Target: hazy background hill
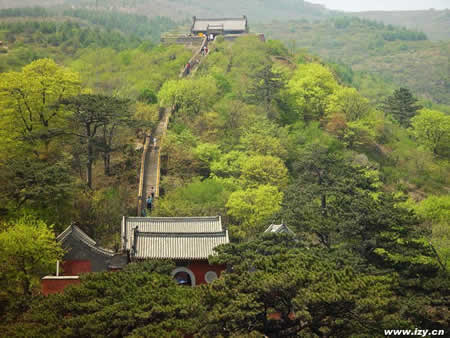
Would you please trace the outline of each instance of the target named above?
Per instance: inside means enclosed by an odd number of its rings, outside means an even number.
[[[404,26],[408,28],[425,32],[431,40],[448,40],[450,37],[450,10],[437,10],[429,9],[431,10],[417,11],[372,11],[355,13],[356,16],[369,19],[383,22],[388,24]]]
[[[212,1],[194,0],[88,0],[49,0],[45,1],[35,0],[0,0],[0,8],[31,6],[48,6],[65,4],[72,6],[82,6],[95,7],[97,3],[100,8],[116,9],[151,16],[168,16],[178,19],[183,19],[190,18],[194,15],[201,16],[239,16],[245,14],[252,18],[252,22],[259,21],[269,21],[273,19],[294,19],[298,18],[319,19],[324,16],[331,15],[332,11],[327,10],[324,6],[309,3],[302,0],[282,0],[278,1],[266,0],[249,0],[245,1],[237,0],[220,1],[216,0]]]
[[[450,45],[450,41],[430,41],[423,33],[354,17],[341,17],[315,22],[310,22],[305,20],[285,21],[275,21],[269,24],[255,25],[255,29],[265,33],[267,38],[284,40],[292,49],[304,48],[320,56],[330,62],[334,62],[348,66],[353,72],[362,72],[369,75],[354,84],[368,96],[376,101],[382,100],[383,96],[394,87],[407,86],[422,98],[431,100],[436,103],[450,104],[448,93],[450,89],[449,85],[448,58]],[[379,81],[366,82],[375,76]]]
[[[158,41],[160,34],[176,26],[175,20],[181,26],[179,30],[187,33],[192,15],[215,17],[248,15],[251,31],[265,33],[267,38],[283,40],[292,49],[307,49],[328,61],[344,65],[354,72],[352,85],[356,86],[373,100],[379,101],[396,87],[407,86],[422,98],[441,104],[450,104],[448,93],[450,89],[448,61],[450,34],[450,10],[396,11],[381,11],[349,13],[328,10],[323,6],[314,4],[301,0],[250,0],[246,1],[236,0],[223,1],[217,0],[204,1],[200,0],[0,0],[0,8],[32,6],[42,6],[71,9],[71,13],[58,11],[66,16],[92,24],[104,26],[104,16],[110,16],[109,20],[116,20],[117,12],[142,15],[158,19],[150,24],[143,18],[137,19],[132,17],[120,19],[122,31],[135,34],[144,39],[150,38],[153,42]],[[82,8],[92,9],[97,6],[105,14],[73,13]],[[5,15],[1,20],[8,20]],[[165,16],[171,19],[160,19]]]
[[[277,1],[267,0],[231,0],[227,1],[213,0],[204,1],[200,0],[0,0],[0,8],[8,8],[30,6],[52,6],[59,5],[95,7],[97,3],[100,8],[113,9],[150,16],[166,16],[179,20],[190,19],[193,15],[202,16],[239,16],[244,14],[248,15],[252,23],[266,23],[276,20],[306,19],[311,20],[322,20],[334,15],[342,15],[344,12],[332,11],[320,5],[301,0],[281,0]],[[349,15],[353,15],[390,24],[404,26],[408,28],[425,32],[431,40],[442,40],[450,38],[450,10],[424,10],[422,11],[374,11],[354,13],[345,13]]]

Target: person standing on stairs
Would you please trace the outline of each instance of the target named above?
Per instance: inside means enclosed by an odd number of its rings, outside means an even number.
[[[186,66],[186,75],[189,75],[191,66],[189,62],[188,62]]]
[[[149,195],[146,201],[147,207],[147,208],[149,211],[150,213],[152,209],[152,203],[153,199],[152,199],[151,195]]]
[[[151,189],[151,193],[152,201],[154,199],[155,191],[154,187],[152,185]]]

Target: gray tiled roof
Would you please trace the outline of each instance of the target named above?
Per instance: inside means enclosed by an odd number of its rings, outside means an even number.
[[[229,243],[228,232],[222,228],[220,215],[211,217],[124,217],[122,223],[122,246],[124,250],[130,250],[134,258],[140,259],[151,258],[192,259],[205,259],[210,255],[214,253],[213,248],[220,244]]]
[[[294,234],[294,232],[288,227],[284,224],[278,224],[280,225],[272,224],[265,230],[265,233],[271,232],[274,233],[287,233]]]
[[[216,233],[197,233],[191,234],[181,233],[177,234],[173,233],[168,234],[142,233],[138,232],[136,236],[136,247],[133,256],[137,259],[145,259],[149,258],[158,259],[206,259],[215,252],[213,250],[217,245],[229,243],[228,235],[227,231]]]
[[[95,251],[103,255],[107,256],[111,256],[111,257],[115,255],[114,251],[113,251],[97,246],[97,243],[77,226],[72,224],[68,227],[60,234],[57,237],[57,241],[61,243],[64,247],[64,244],[70,236],[82,242],[91,248]]]
[[[222,27],[224,31],[246,31],[247,25],[247,20],[246,16],[241,18],[237,18],[207,19],[195,18],[192,28],[192,32],[203,32],[208,30],[208,25],[210,28],[217,29],[217,28],[222,29]]]

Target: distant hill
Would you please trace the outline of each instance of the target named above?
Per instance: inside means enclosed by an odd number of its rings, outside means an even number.
[[[151,17],[158,16],[165,16],[177,20],[190,20],[192,16],[219,17],[248,15],[251,24],[256,23],[269,23],[275,20],[293,20],[306,19],[313,21],[326,19],[331,16],[352,15],[412,29],[425,32],[431,40],[450,40],[450,10],[396,11],[375,11],[352,13],[347,13],[329,10],[322,5],[314,4],[301,0],[231,0],[225,1],[219,0],[83,0],[0,0],[0,8],[15,8],[27,6],[55,6],[60,5],[95,8],[97,4],[100,9],[118,10],[130,13],[134,13]]]
[[[320,5],[316,5],[302,0],[227,0],[41,0],[0,0],[0,8],[31,6],[55,6],[59,8],[70,8],[71,13],[64,12],[65,16],[75,17],[96,25],[104,26],[104,19],[108,18],[109,22],[116,22],[117,11],[151,17],[168,17],[182,24],[186,31],[192,16],[215,17],[248,15],[251,30],[265,33],[268,38],[279,39],[299,48],[306,48],[328,61],[344,64],[353,70],[375,75],[393,87],[408,86],[417,94],[436,103],[450,104],[449,91],[448,64],[449,42],[444,43],[434,42],[429,40],[440,40],[450,41],[450,11],[429,10],[425,11],[348,13],[355,19],[351,20],[343,12],[331,11]],[[150,30],[146,28],[147,22],[141,18],[138,22],[131,16],[126,18],[121,16],[119,31],[135,34],[144,39],[150,36],[153,41],[157,41],[160,33],[174,28],[175,23],[165,18],[155,21]],[[80,8],[94,9],[97,5],[100,10],[107,10],[111,15],[97,15]],[[410,30],[398,26],[410,27]],[[378,92],[374,97],[381,97]]]
[[[246,15],[250,17],[252,22],[260,22],[264,21],[305,18],[310,19],[320,19],[333,13],[321,5],[313,4],[300,0],[280,0],[276,1],[270,0],[229,0],[227,1],[215,0],[107,0],[15,0],[0,0],[0,8],[31,6],[47,6],[60,5],[79,6],[95,8],[96,4],[100,8],[115,9],[150,16],[168,16],[175,19],[190,19],[193,15],[213,17],[229,16],[233,17],[237,16]]]
[[[320,56],[327,61],[336,62],[347,65],[354,71],[361,71],[378,76],[396,87],[407,86],[422,98],[429,99],[437,103],[450,104],[448,93],[450,88],[448,55],[450,48],[450,41],[442,42],[429,41],[423,33],[394,27],[365,19],[343,17],[317,22],[310,22],[302,20],[256,25],[255,29],[265,33],[266,37],[272,39],[280,39],[293,48],[305,48]]]
[[[58,5],[62,4],[66,1],[64,0],[0,0],[0,9],[9,8],[29,7],[32,6],[42,6],[42,7]]]
[[[374,11],[355,13],[352,14],[359,17],[384,22],[385,24],[389,24],[403,26],[408,28],[425,32],[431,40],[450,40],[450,10],[437,10],[429,9],[431,10],[417,11]]]

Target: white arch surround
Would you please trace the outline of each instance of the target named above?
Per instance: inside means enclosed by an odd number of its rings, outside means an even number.
[[[177,273],[180,272],[186,272],[189,276],[190,277],[192,286],[195,286],[196,284],[196,279],[194,273],[189,269],[185,267],[178,267],[174,269],[171,274],[173,279]]]
[[[205,273],[205,280],[208,284],[213,282],[214,280],[218,279],[218,276],[216,272],[211,270]]]

